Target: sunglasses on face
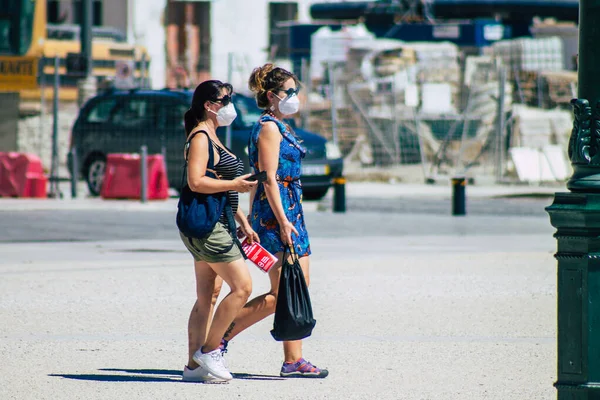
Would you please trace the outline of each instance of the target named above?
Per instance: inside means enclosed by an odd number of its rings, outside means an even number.
[[[214,103],[220,103],[224,106],[226,106],[231,103],[232,98],[231,97],[230,95],[225,95],[221,98],[218,98],[214,100],[211,101]]]
[[[286,97],[290,97],[293,95],[298,95],[300,88],[289,88],[286,90],[280,89],[280,91],[286,93]]]

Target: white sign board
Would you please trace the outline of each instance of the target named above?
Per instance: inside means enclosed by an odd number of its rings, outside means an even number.
[[[438,25],[433,27],[432,36],[437,39],[456,39],[460,38],[460,27],[457,25]]]
[[[422,112],[429,114],[437,114],[454,113],[455,111],[452,105],[452,90],[450,84],[444,83],[424,83],[422,86]]]
[[[547,157],[537,148],[525,147],[512,147],[509,151],[517,173],[519,180],[525,182],[547,182],[555,181],[556,179],[553,173]]]
[[[419,104],[419,99],[418,86],[415,84],[408,84],[405,88],[405,105],[409,107],[417,107]]]
[[[496,41],[501,40],[504,36],[504,26],[502,25],[486,25],[483,27],[483,31],[484,39],[488,41]]]

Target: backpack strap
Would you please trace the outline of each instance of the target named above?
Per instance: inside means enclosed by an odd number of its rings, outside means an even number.
[[[265,114],[260,117],[259,122],[262,123],[269,121],[274,122],[277,126],[282,137],[290,143],[297,149],[300,151],[302,157],[304,157],[306,153],[306,149],[298,143],[298,138],[293,134],[291,132],[289,127],[281,121],[268,114]]]
[[[204,130],[198,130],[193,132],[192,132],[186,141],[185,146],[185,160],[186,164],[187,164],[189,156],[190,147],[192,139],[199,133],[201,132],[205,134],[206,135],[209,142],[209,150],[212,150],[213,144],[212,146],[212,141],[209,136],[207,132]],[[214,156],[213,152],[209,152],[209,165],[213,166],[210,168],[214,168]]]
[[[208,150],[209,154],[208,157],[208,161],[206,170],[214,174],[218,179],[219,177],[214,168],[214,148],[211,140],[208,134],[205,130],[198,130],[191,133],[186,141],[185,146],[185,163],[183,172],[182,177],[181,188],[183,189],[186,181],[189,153],[192,139],[200,132],[204,133],[207,137],[208,141]]]

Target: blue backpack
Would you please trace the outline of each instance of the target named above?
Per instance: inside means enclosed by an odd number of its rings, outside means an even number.
[[[213,178],[218,179],[214,171],[214,152],[212,143],[206,131],[201,130],[191,134],[186,143],[186,147],[185,164],[182,179],[181,189],[176,220],[177,227],[185,236],[200,239],[204,238],[211,233],[223,212],[228,205],[228,200],[226,192],[210,194],[199,193],[192,191],[187,183],[187,171],[190,142],[200,131],[208,136],[209,150],[209,157],[205,175]]]

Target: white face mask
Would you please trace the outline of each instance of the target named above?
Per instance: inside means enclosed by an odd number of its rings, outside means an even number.
[[[281,100],[278,105],[279,110],[282,114],[287,115],[291,115],[296,114],[299,110],[300,103],[297,95],[293,94],[292,96],[287,97],[282,100],[277,96]]]
[[[229,103],[228,105],[220,108],[218,112],[214,112],[214,111],[209,109],[207,110],[217,115],[217,122],[219,126],[228,126],[234,121],[237,116],[237,114],[233,103]]]

